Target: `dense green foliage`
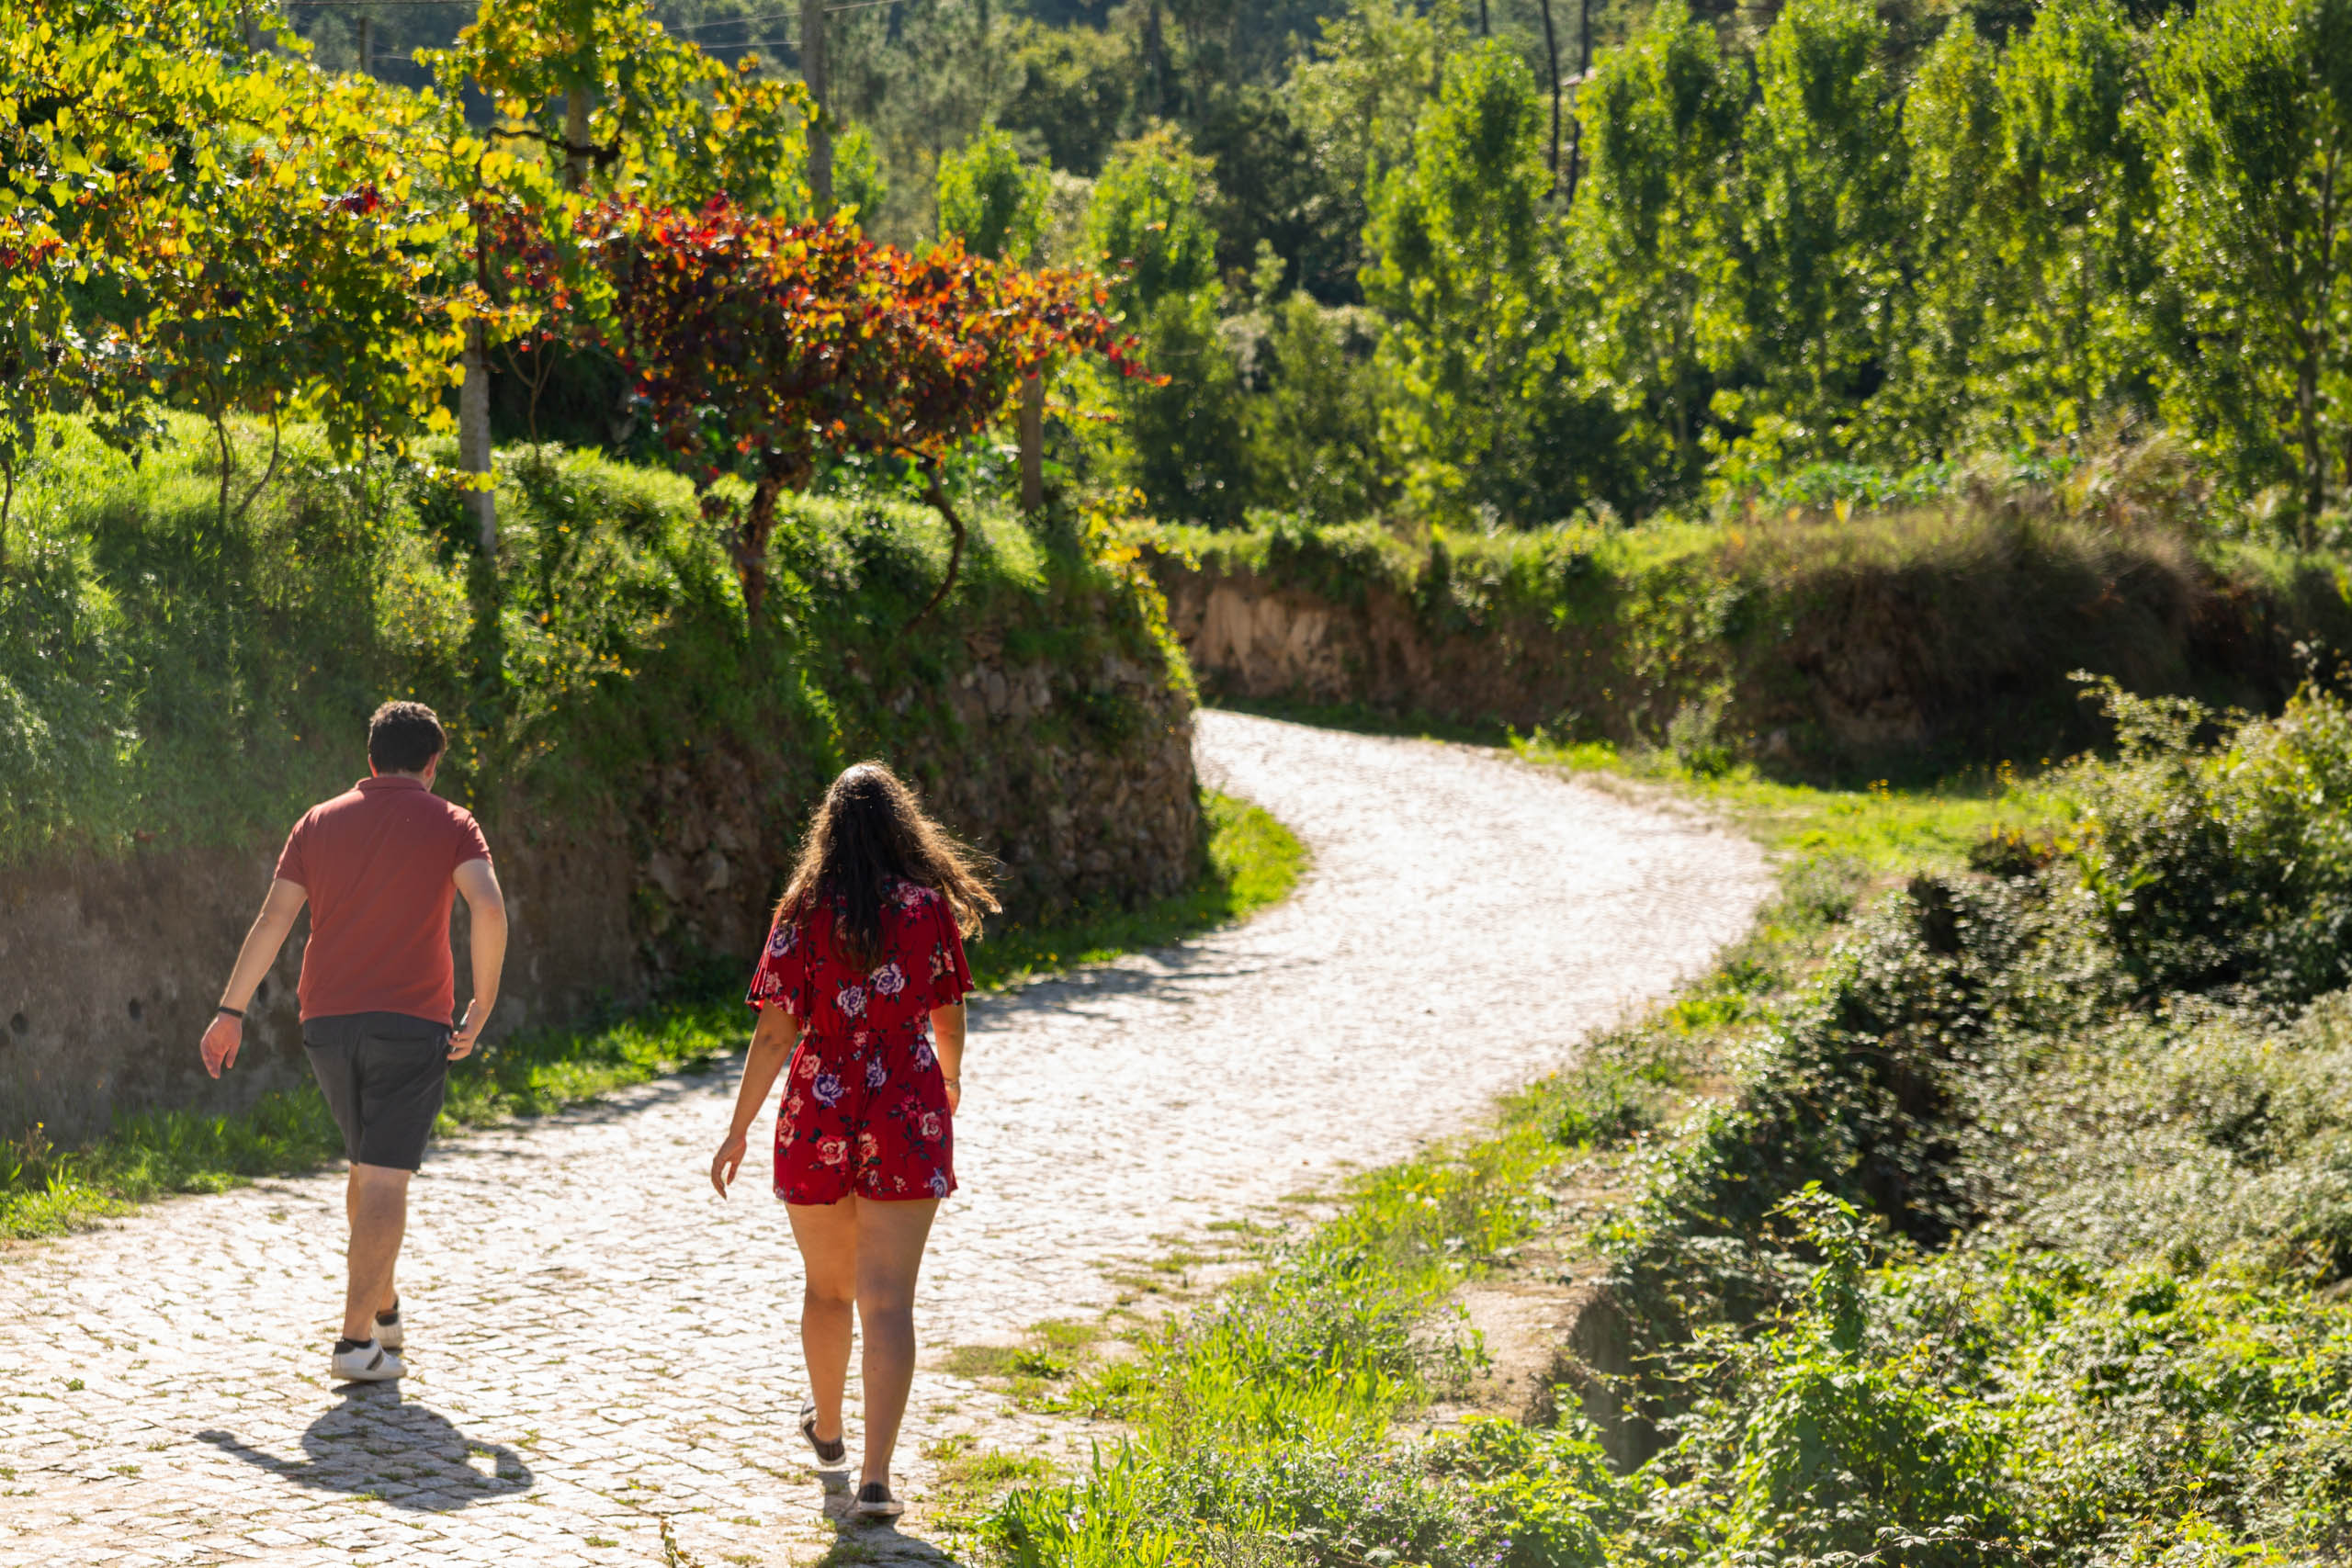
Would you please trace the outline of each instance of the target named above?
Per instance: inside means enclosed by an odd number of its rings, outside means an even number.
[[[1374,524],[1315,526],[1283,519],[1244,530],[1160,525],[1141,531],[1176,599],[1226,583],[1331,612],[1321,631],[1350,667],[1351,695],[1391,713],[1420,712],[1450,724],[1676,752],[1709,772],[1746,760],[1776,770],[1925,781],[1965,765],[2035,767],[2109,737],[2068,676],[2082,668],[2114,675],[2139,690],[2195,693],[2216,704],[2274,708],[2301,678],[2311,649],[2343,646],[2352,628],[2334,556],[2215,536],[2184,498],[2179,454],[2152,442],[2063,466],[1991,462],[1912,471],[1878,491],[1889,509],[1856,513],[1838,489],[1857,480],[1851,470],[1801,470],[1780,488],[1772,509],[1712,523],[1610,529],[1583,525],[1487,533],[1432,526],[1416,538]],[[1415,674],[1387,652],[1402,637],[1427,649],[1427,669]]]
[[[1262,509],[1339,524],[1383,514],[1527,526],[1763,501],[1805,472],[1858,502],[1917,470],[1989,452],[2062,460],[2103,439],[2167,434],[2208,484],[2306,542],[2332,536],[2347,484],[2344,154],[2352,148],[2347,0],[2228,0],[2192,7],[2116,0],[1945,4],[1804,0],[1767,11],[1615,0],[1583,6],[1354,0],[1318,17],[1306,6],[908,2],[831,18],[831,116],[874,164],[861,219],[899,243],[996,229],[978,194],[1036,220],[1045,259],[1130,273],[1118,296],[1165,388],[1066,377],[1051,425],[1061,479],[1137,488],[1160,518],[1228,526]],[[792,64],[789,29],[749,0],[664,0],[653,9],[681,37]],[[348,21],[324,13],[303,23],[334,54]]]
[[[1076,671],[1106,650],[1159,664],[1168,655],[1153,603],[1076,537],[1031,534],[992,509],[978,513],[953,625],[899,634],[938,581],[947,540],[923,511],[881,495],[795,502],[785,507],[768,560],[774,582],[763,636],[752,636],[731,568],[682,479],[547,446],[501,453],[500,498],[508,513],[495,578],[479,561],[457,487],[432,470],[342,465],[306,430],[287,431],[277,479],[226,529],[212,506],[214,458],[190,430],[135,468],[71,424],[59,424],[20,501],[21,558],[0,591],[0,858],[14,863],[51,847],[251,843],[356,773],[365,715],[388,694],[414,694],[435,703],[453,731],[448,788],[492,814],[512,801],[581,812],[635,801],[640,769],[721,743],[740,747],[786,818],[841,761],[955,729],[945,678],[974,659],[966,633],[998,626],[1010,655]]]

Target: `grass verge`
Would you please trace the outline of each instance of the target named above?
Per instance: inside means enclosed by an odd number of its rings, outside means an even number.
[[[1049,926],[994,930],[967,953],[976,984],[991,988],[1173,942],[1214,927],[1243,919],[1289,896],[1305,866],[1307,854],[1299,840],[1267,812],[1245,801],[1204,791],[1203,804],[1209,829],[1206,872],[1191,888],[1136,910],[1097,909]]]
[[[256,1177],[299,1173],[339,1158],[343,1143],[322,1099],[308,1088],[266,1095],[248,1111],[222,1116],[179,1109],[119,1116],[105,1137],[80,1148],[56,1149],[38,1127],[0,1147],[0,1237],[27,1238],[61,1234],[165,1195],[223,1190]],[[441,1134],[549,1111],[622,1088],[683,1071],[704,1071],[734,1055],[748,1032],[741,1004],[728,998],[668,1005],[593,1030],[535,1032],[503,1041],[453,1068],[439,1127]],[[1204,802],[1210,828],[1206,868],[1193,888],[1136,911],[1093,911],[1052,926],[992,933],[969,951],[975,980],[985,989],[1177,940],[1249,915],[1288,896],[1306,862],[1300,841],[1262,809],[1228,796],[1210,794]]]
[[[1002,1560],[1027,1568],[1250,1563],[1263,1568],[1631,1568],[1634,1564],[2094,1568],[2342,1562],[2352,1551],[2352,1232],[2344,1201],[2352,1043],[2352,855],[2341,823],[2352,766],[2352,703],[2306,692],[2278,719],[2232,722],[2211,748],[2193,741],[2211,715],[2110,692],[2123,755],[2074,765],[2041,794],[1752,793],[1752,779],[1714,784],[1786,857],[1782,896],[1709,978],[1506,1105],[1499,1131],[1454,1159],[1510,1151],[1505,1179],[1425,1215],[1395,1201],[1426,1160],[1371,1179],[1341,1217],[1230,1293],[1138,1339],[1138,1359],[1080,1374],[1080,1394],[1133,1424],[1132,1438],[1069,1482],[1012,1492],[983,1526]],[[1464,1358],[1438,1287],[1502,1260],[1489,1241],[1555,1201],[1534,1255],[1566,1258],[1600,1313],[1611,1375],[1585,1382],[1610,1436],[1565,1398],[1549,1426],[1481,1417],[1400,1441],[1396,1420]],[[1863,908],[1821,899],[1831,874],[1908,883]],[[1432,1226],[1434,1255],[1392,1261],[1364,1229]]]
[[[1962,870],[1984,857],[1988,843],[2049,832],[2067,816],[2061,796],[2022,778],[2008,764],[1962,773],[1917,787],[1896,788],[1881,779],[1852,788],[1778,781],[1745,761],[1719,768],[1692,768],[1667,750],[1625,751],[1605,741],[1561,743],[1539,731],[1532,737],[1510,737],[1510,749],[1526,761],[1570,771],[1665,784],[1728,818],[1784,860],[1814,859],[1849,863],[1883,875]]]
[[[1339,1215],[1278,1251],[1269,1266],[1198,1310],[1143,1331],[1135,1356],[1098,1362],[1073,1382],[1066,1406],[1126,1423],[1132,1435],[1076,1480],[1014,1490],[982,1521],[983,1540],[1014,1568],[1169,1568],[1198,1562],[1296,1563],[1301,1542],[1314,1542],[1313,1561],[1335,1562],[1471,1562],[1493,1546],[1479,1510],[1388,1439],[1396,1418],[1470,1375],[1481,1359],[1476,1335],[1431,1317],[1453,1288],[1528,1232],[1544,1213],[1544,1179],[1562,1152],[1540,1126],[1525,1118],[1498,1134],[1372,1174],[1356,1184]]]

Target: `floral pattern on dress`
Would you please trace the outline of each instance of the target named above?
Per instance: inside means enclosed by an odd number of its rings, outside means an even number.
[[[755,1008],[781,1004],[804,1024],[776,1122],[775,1192],[787,1202],[830,1204],[851,1192],[877,1200],[941,1198],[954,1192],[953,1123],[929,1020],[931,1010],[959,1003],[972,987],[959,933],[947,901],[933,889],[901,880],[884,897],[881,963],[855,965],[839,952],[833,921],[817,918],[772,929],[746,998]]]

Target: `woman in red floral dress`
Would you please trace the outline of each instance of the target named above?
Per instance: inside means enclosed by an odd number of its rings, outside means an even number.
[[[801,1330],[813,1397],[801,1407],[801,1430],[824,1464],[846,1459],[842,1405],[854,1313],[864,1330],[865,1455],[855,1512],[887,1517],[901,1511],[889,1484],[889,1463],[910,1386],[915,1356],[911,1305],[920,1263],[939,1201],[955,1190],[952,1150],[969,977],[961,941],[996,904],[967,852],[923,814],[912,792],[882,764],[865,761],[843,772],[826,795],[778,908],[747,1000],[761,1013],[747,1056],[729,1132],[712,1162],[712,1181],[723,1197],[745,1157],[747,1135],[779,1074],[789,1070],[775,1128],[775,1191],[786,1206],[806,1273]]]

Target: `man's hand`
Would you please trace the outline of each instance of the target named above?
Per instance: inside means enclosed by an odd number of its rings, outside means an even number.
[[[242,1021],[224,1013],[216,1013],[204,1033],[200,1043],[200,1052],[206,1070],[212,1078],[218,1079],[225,1068],[232,1068],[242,1043]]]
[[[453,1033],[447,1058],[452,1061],[462,1060],[471,1053],[495,1003],[495,998],[476,998],[470,1002],[464,1017]]]
[[[732,1133],[719,1146],[711,1165],[711,1178],[715,1190],[724,1198],[746,1155],[747,1138],[744,1133]]]

